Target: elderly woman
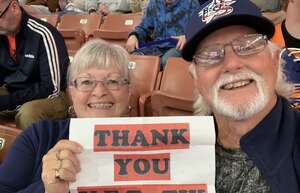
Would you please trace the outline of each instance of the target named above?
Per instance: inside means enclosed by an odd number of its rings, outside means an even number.
[[[82,147],[75,142],[68,140],[69,128],[70,119],[56,121],[50,120],[42,121],[33,125],[22,133],[16,140],[11,150],[4,161],[0,166],[0,193],[10,193],[14,192],[23,193],[69,193],[69,182],[76,180],[76,175],[80,170],[80,164],[76,155],[82,151]],[[128,62],[128,56],[126,51],[122,48],[116,45],[112,45],[100,40],[93,40],[85,44],[77,53],[68,71],[68,79],[69,89],[75,113],[77,117],[112,117],[127,116],[129,109],[130,87],[129,83]]]

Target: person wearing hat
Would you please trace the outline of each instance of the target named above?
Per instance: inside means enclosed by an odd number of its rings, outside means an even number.
[[[282,70],[283,65],[279,59],[279,48],[268,40],[274,35],[274,26],[271,21],[262,16],[258,8],[248,0],[214,0],[203,4],[200,8],[191,18],[187,26],[186,33],[187,41],[182,51],[182,55],[185,60],[192,61],[190,69],[194,79],[195,88],[198,95],[194,105],[195,114],[202,115],[213,114],[216,125],[216,180],[215,184],[217,193],[236,193],[240,192],[247,193],[300,193],[300,113],[292,108],[286,98],[292,92],[293,86],[286,79]]]

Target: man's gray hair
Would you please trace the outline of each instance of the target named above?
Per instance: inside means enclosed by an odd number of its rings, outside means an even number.
[[[286,63],[283,59],[279,58],[278,58],[280,61],[277,78],[276,86],[275,90],[277,94],[288,99],[289,99],[294,90],[294,85],[290,82],[288,82],[285,74],[283,70],[284,66]],[[203,98],[197,90],[195,90],[196,99],[193,106],[195,115],[210,115],[212,114],[212,110],[211,108]],[[269,41],[268,42],[268,47],[271,51],[272,57],[275,57],[275,53],[280,51],[280,48],[275,44]],[[197,75],[195,67],[193,63],[189,66],[189,69],[194,79],[197,79]]]
[[[112,44],[100,39],[94,39],[96,40],[91,40],[84,44],[75,55],[73,60],[69,66],[67,76],[67,80],[69,84],[73,81],[76,76],[83,71],[91,67],[103,68],[107,68],[112,66],[118,68],[124,77],[130,81],[128,66],[129,60],[129,55],[125,49],[118,45]]]

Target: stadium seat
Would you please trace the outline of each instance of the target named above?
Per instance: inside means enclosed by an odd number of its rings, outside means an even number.
[[[118,44],[123,46],[126,42],[128,37],[128,34],[140,23],[141,19],[141,15],[139,14],[113,14],[105,17],[105,18],[99,29],[94,32],[94,37],[97,38],[105,39],[107,41]]]
[[[148,105],[148,99],[150,99],[150,94],[154,89],[157,81],[157,77],[160,67],[160,60],[158,56],[145,56],[131,55],[130,59],[131,61],[129,64],[130,73],[132,90],[131,105],[132,109],[131,110],[131,116],[141,116],[150,115],[151,111],[149,108],[145,108],[145,105]]]
[[[61,20],[57,28],[60,31],[66,31],[73,30],[71,31],[80,30],[84,31],[86,40],[93,36],[94,31],[98,29],[99,29],[100,25],[102,21],[102,16],[97,14],[66,14],[61,17]]]
[[[163,72],[159,89],[154,91],[151,96],[151,102],[153,114],[155,116],[160,116],[193,115],[193,110],[192,106],[194,99],[193,89],[194,91],[193,81],[192,77],[188,70],[188,67],[190,63],[186,61],[181,58],[169,58]]]
[[[82,45],[84,44],[85,40],[85,35],[84,31],[80,30],[61,30],[60,32],[62,35],[65,41],[69,55],[70,56],[74,56],[77,50],[79,50]]]
[[[11,125],[7,125],[10,123],[1,123],[0,126],[0,163],[2,162],[7,153],[10,149],[12,144],[17,136],[23,131],[21,130],[16,128]]]
[[[60,20],[60,18],[58,14],[53,14],[49,15],[43,14],[44,15],[39,14],[35,15],[37,14],[33,15],[33,16],[42,20],[49,23],[55,27],[57,27],[58,24]]]

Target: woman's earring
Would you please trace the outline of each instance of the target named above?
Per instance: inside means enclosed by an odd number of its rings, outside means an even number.
[[[75,118],[76,116],[75,109],[74,111],[74,106],[72,105],[70,106],[69,106],[68,110],[68,114],[70,118]]]

